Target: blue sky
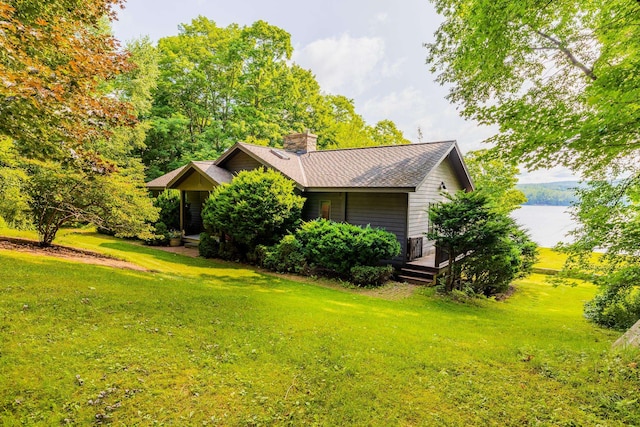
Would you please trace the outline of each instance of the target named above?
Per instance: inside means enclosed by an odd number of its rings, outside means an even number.
[[[496,129],[483,127],[459,117],[455,107],[445,99],[447,90],[436,83],[425,62],[426,52],[423,43],[431,41],[441,19],[427,0],[397,0],[393,1],[373,0],[341,0],[310,1],[274,0],[270,1],[248,0],[223,1],[217,0],[128,0],[125,9],[119,13],[119,21],[114,24],[114,33],[122,42],[146,35],[155,41],[161,37],[178,34],[180,23],[187,23],[200,14],[223,26],[233,23],[247,25],[262,19],[289,32],[294,46],[293,61],[313,72],[325,92],[345,95],[354,99],[357,111],[371,124],[383,119],[392,119],[410,140],[418,142],[418,128],[422,130],[423,141],[431,141],[456,139],[464,152],[484,147],[482,141],[493,134]],[[572,179],[566,171],[559,169],[525,174],[521,178],[521,182],[542,182]]]

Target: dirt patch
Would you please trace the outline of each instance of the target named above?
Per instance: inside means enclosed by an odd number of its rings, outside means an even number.
[[[494,297],[496,301],[503,301],[511,297],[516,291],[516,290],[515,286],[511,285],[510,284],[508,288],[504,293],[498,294]]]
[[[195,258],[199,258],[199,253],[198,248],[192,247],[178,246],[174,247],[168,246],[155,246],[152,248],[168,252]]]
[[[374,297],[390,300],[400,300],[412,296],[419,286],[407,283],[393,282],[389,282],[379,288],[363,289],[358,290],[358,293]]]
[[[8,250],[28,253],[36,255],[42,255],[55,257],[90,264],[102,265],[110,267],[134,270],[139,271],[148,271],[147,269],[132,263],[114,258],[100,253],[58,245],[54,245],[44,248],[39,246],[37,242],[32,240],[4,237],[0,237],[0,250]]]

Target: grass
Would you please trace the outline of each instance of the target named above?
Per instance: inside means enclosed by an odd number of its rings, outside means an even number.
[[[583,301],[590,299],[596,289],[584,283],[576,287],[551,287],[539,274],[518,282],[516,294],[506,302],[484,301],[474,305],[456,303],[433,295],[433,289],[421,289],[408,299],[390,301],[267,275],[237,265],[184,257],[85,232],[65,232],[58,242],[108,253],[154,270],[148,273],[81,264],[53,258],[0,250],[0,425],[36,425],[110,423],[117,425],[501,425],[640,425],[640,354],[636,351],[613,352],[609,347],[619,334],[589,325],[581,315]]]
[[[534,266],[534,268],[542,269],[547,270],[560,270],[562,269],[567,258],[566,254],[556,251],[550,248],[539,248],[538,261]],[[601,253],[592,253],[592,255],[590,258],[590,262],[597,264],[600,259],[602,255]]]

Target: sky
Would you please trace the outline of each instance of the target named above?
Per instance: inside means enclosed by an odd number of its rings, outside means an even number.
[[[433,41],[433,35],[442,20],[428,0],[345,0],[306,1],[302,0],[127,0],[124,10],[119,12],[119,20],[112,25],[116,38],[123,42],[148,35],[154,42],[163,37],[178,34],[180,24],[189,22],[200,15],[215,21],[218,26],[226,26],[233,23],[249,25],[258,20],[264,20],[289,32],[294,49],[293,62],[312,71],[324,92],[344,95],[354,100],[357,112],[370,124],[389,118],[403,131],[406,138],[414,142],[424,142],[456,139],[464,153],[489,146],[481,142],[496,132],[496,128],[484,127],[460,117],[455,106],[446,101],[447,89],[438,85],[425,62],[427,52],[423,44]],[[551,170],[521,173],[520,183],[547,182],[575,179],[567,170],[558,168]],[[420,140],[418,128],[423,136]]]

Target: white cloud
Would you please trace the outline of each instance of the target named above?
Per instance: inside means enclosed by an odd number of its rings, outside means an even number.
[[[563,167],[557,166],[557,167],[529,172],[524,171],[519,176],[519,183],[542,183],[562,181],[573,181],[581,179],[571,171]]]
[[[304,67],[312,70],[324,91],[332,93],[340,93],[349,96],[354,96],[360,94],[371,85],[376,82],[380,73],[379,68],[384,57],[385,45],[384,41],[378,37],[361,37],[355,38],[343,33],[339,38],[335,37],[317,40],[311,43],[294,53],[294,61]]]
[[[387,20],[389,16],[388,13],[384,12],[379,12],[381,13],[376,14],[374,18],[374,22],[377,23],[383,23]]]
[[[396,117],[399,118],[405,118],[409,115],[415,117],[415,114],[427,110],[427,103],[420,91],[413,87],[408,87],[399,92],[392,92],[387,95],[380,97],[380,96],[368,99],[362,107],[362,114],[371,121],[378,121],[384,119]]]

